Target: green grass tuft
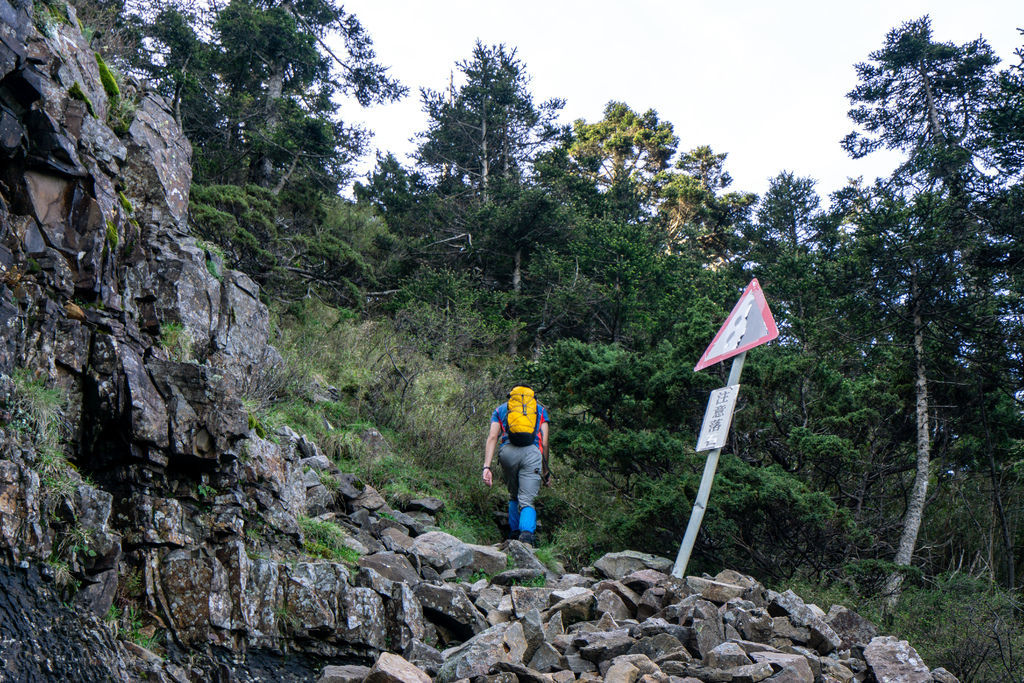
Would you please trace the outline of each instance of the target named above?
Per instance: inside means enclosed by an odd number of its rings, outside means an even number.
[[[183,324],[176,322],[165,322],[160,325],[160,346],[168,352],[172,360],[179,362],[191,362],[195,361],[194,352],[194,340],[190,332]]]
[[[153,649],[159,640],[155,632],[151,635],[146,634],[144,628],[141,614],[138,608],[133,605],[129,605],[124,609],[123,621],[126,622],[123,633],[127,640],[147,649]]]
[[[534,552],[537,559],[549,569],[553,571],[557,571],[559,561],[556,555],[556,547],[549,545],[544,545],[546,546],[537,547]]]
[[[333,522],[306,517],[300,517],[298,523],[305,537],[303,545],[304,551],[310,556],[353,564],[357,562],[360,556],[358,552],[346,545],[347,535],[343,528]]]
[[[120,98],[112,101],[108,109],[108,124],[113,131],[119,136],[123,136],[127,134],[135,117],[137,106],[135,102],[132,98]]]
[[[528,587],[544,587],[546,584],[546,577],[542,575],[533,579],[527,580],[517,580],[513,581],[513,585]]]

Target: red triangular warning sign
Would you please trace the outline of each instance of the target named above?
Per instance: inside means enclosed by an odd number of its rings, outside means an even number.
[[[721,328],[693,370],[698,371],[739,354],[749,349],[772,340],[778,336],[778,329],[756,277],[750,282]]]

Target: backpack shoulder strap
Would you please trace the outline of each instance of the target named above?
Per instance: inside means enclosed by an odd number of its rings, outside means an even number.
[[[499,422],[503,436],[509,432],[509,424],[508,422],[509,410],[507,402],[498,407],[497,411],[499,418]]]

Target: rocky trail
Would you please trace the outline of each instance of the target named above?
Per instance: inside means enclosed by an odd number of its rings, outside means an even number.
[[[834,606],[826,613],[789,591],[781,594],[729,569],[713,577],[671,578],[667,559],[631,551],[608,554],[579,574],[558,573],[540,562],[530,547],[514,540],[498,546],[471,545],[430,527],[441,503],[435,499],[410,500],[403,511],[392,509],[376,491],[335,470],[307,441],[314,454],[297,461],[342,481],[340,500],[350,512],[324,512],[346,530],[348,544],[363,553],[354,565],[323,561],[281,562],[239,554],[228,568],[198,552],[169,559],[174,573],[160,575],[169,604],[165,619],[180,646],[167,660],[137,645],[114,639],[105,624],[92,616],[76,634],[80,615],[58,605],[51,588],[28,568],[3,571],[5,631],[18,635],[0,647],[9,672],[91,679],[99,669],[119,680],[312,680],[337,683],[363,681],[688,681],[745,682],[956,681],[946,670],[930,671],[907,642],[878,634],[874,625],[844,607]],[[224,639],[230,614],[241,616],[233,625],[242,637],[231,647]],[[68,638],[82,646],[68,648]]]
[[[668,560],[627,552],[609,555],[577,575],[541,565],[529,547],[513,541],[502,547],[468,545],[436,528],[437,499],[389,501],[324,456],[315,444],[287,428],[260,437],[244,404],[276,368],[281,358],[269,343],[269,315],[251,278],[225,268],[218,253],[190,236],[187,220],[191,149],[165,100],[134,83],[117,90],[104,83],[105,66],[84,40],[73,7],[0,0],[0,559],[0,680],[315,681],[571,681],[953,681],[949,673],[929,670],[907,643],[876,635],[874,627],[841,606],[824,612],[789,592],[779,594],[736,572],[677,580],[667,576]],[[60,410],[40,411],[29,393],[57,389]]]

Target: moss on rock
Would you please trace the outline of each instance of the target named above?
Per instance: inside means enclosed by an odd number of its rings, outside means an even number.
[[[91,101],[81,88],[80,84],[76,80],[68,91],[69,96],[77,100],[84,102],[89,113],[95,117],[96,116],[94,108]]]

